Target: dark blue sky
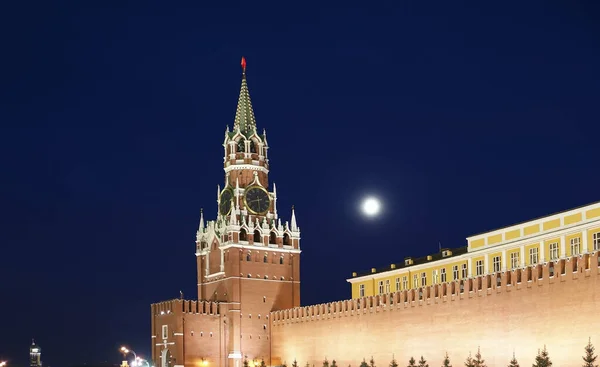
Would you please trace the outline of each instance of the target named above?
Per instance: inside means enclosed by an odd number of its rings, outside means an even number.
[[[196,296],[194,241],[201,206],[212,220],[216,211],[216,185],[223,182],[221,142],[226,124],[232,126],[241,79],[240,56],[247,56],[248,81],[259,128],[266,128],[270,145],[271,180],[277,182],[279,211],[287,218],[294,203],[302,233],[302,304],[312,304],[351,297],[346,279],[352,272],[437,251],[439,240],[446,247],[463,246],[468,235],[599,200],[600,68],[598,5],[584,2],[519,1],[515,2],[439,2],[403,1],[395,8],[388,3],[325,8],[305,2],[289,5],[226,4],[222,8],[126,2],[111,8],[104,2],[49,2],[18,2],[0,9],[1,52],[0,88],[0,242],[2,246],[0,269],[0,357],[25,365],[30,338],[35,337],[44,350],[44,361],[52,367],[106,360],[118,361],[117,347],[123,342],[146,356],[150,345],[150,303],[177,297],[182,289],[188,299]],[[385,214],[376,220],[361,219],[356,210],[360,198],[372,192],[385,200]]]

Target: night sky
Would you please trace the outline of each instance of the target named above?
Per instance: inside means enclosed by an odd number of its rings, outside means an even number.
[[[259,129],[266,128],[270,145],[271,181],[277,184],[279,214],[287,221],[293,204],[302,233],[302,305],[350,298],[350,273],[436,252],[440,241],[444,247],[464,246],[469,235],[600,200],[599,181],[600,20],[598,4],[570,1],[479,2],[439,1],[404,1],[359,7],[344,1],[344,7],[326,8],[302,1],[295,6],[248,1],[243,5],[229,3],[220,8],[124,2],[118,7],[85,1],[6,2],[0,9],[1,52],[0,87],[0,245],[0,358],[10,359],[12,365],[26,365],[31,337],[41,344],[45,364],[54,367],[102,361],[120,362],[117,349],[122,343],[150,358],[150,303],[179,297],[181,289],[187,298],[196,298],[195,233],[202,207],[208,220],[215,217],[217,184],[223,184],[223,141],[226,125],[232,126],[241,82],[240,57],[246,56],[248,82]],[[378,219],[363,219],[358,210],[360,199],[370,193],[384,200],[384,212]]]

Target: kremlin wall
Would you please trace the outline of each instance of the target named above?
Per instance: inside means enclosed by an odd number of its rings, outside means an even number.
[[[555,366],[579,366],[588,337],[600,345],[600,266],[600,202],[592,205],[469,238],[467,252],[441,260],[413,264],[397,269],[408,262],[378,271],[374,269],[367,275],[352,278],[353,299],[325,304],[272,312],[272,354],[275,365],[285,361],[288,365],[296,358],[302,367],[306,362],[320,367],[324,358],[335,359],[340,366],[355,365],[373,356],[378,365],[388,365],[394,355],[401,366],[413,355],[417,360],[422,354],[431,366],[441,365],[446,350],[453,365],[462,365],[469,353],[476,354],[478,346],[488,366],[506,366],[514,352],[521,365],[532,364],[538,349],[546,345]],[[482,275],[468,273],[453,280],[452,268],[463,263],[483,265]],[[446,282],[432,280],[430,276],[440,269],[448,269]],[[407,289],[402,289],[404,276],[410,279],[411,272],[418,274],[416,288],[409,282]],[[379,293],[378,285],[396,284],[400,289]],[[436,284],[422,286],[420,276],[424,273],[427,280]],[[492,260],[500,258],[500,266],[494,269]],[[361,298],[360,288],[369,292]],[[515,253],[533,256],[510,256]],[[399,282],[385,282],[400,278]]]

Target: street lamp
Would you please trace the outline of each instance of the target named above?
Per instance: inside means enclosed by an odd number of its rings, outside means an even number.
[[[7,365],[7,362],[6,361],[2,361],[1,363],[0,361],[0,367],[3,367]]]
[[[129,349],[124,346],[123,345],[120,349],[121,352],[126,355],[127,354],[131,353],[133,354],[135,359],[137,359],[137,357],[136,353],[132,350]],[[1,365],[0,367],[2,367]]]

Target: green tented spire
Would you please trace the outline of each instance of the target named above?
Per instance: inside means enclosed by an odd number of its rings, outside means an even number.
[[[235,117],[234,128],[233,127],[234,133],[238,128],[244,135],[256,130],[256,122],[254,113],[251,102],[247,83],[245,69],[246,71],[246,62],[243,56],[241,64],[243,71],[242,81],[240,93]]]

